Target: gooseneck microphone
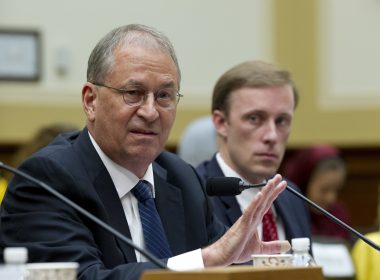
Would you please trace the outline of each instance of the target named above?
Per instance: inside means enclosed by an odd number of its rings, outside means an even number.
[[[139,252],[149,260],[160,268],[167,269],[166,264],[147,251],[134,244],[132,240],[126,237],[118,231],[101,220],[86,210],[63,195],[47,184],[19,170],[15,168],[9,166],[0,161],[0,169],[4,169],[10,172],[18,175],[36,184],[44,189],[56,197],[76,210],[104,229],[118,238],[129,246],[133,248]]]
[[[241,179],[233,177],[212,177],[214,178],[209,178],[207,181],[206,190],[207,188],[207,194],[210,196],[231,196],[240,194],[243,190],[251,188],[257,188],[262,187],[266,185],[266,183],[262,183],[253,185],[246,185]]]
[[[206,187],[207,193],[210,196],[231,196],[239,194],[245,189],[263,187],[266,183],[257,184],[251,185],[245,184],[241,179],[233,177],[217,177],[208,179]],[[326,216],[342,227],[348,231],[352,233],[372,247],[378,251],[380,251],[380,246],[375,243],[356,230],[351,227],[327,211],[315,203],[292,188],[287,185],[286,189]]]

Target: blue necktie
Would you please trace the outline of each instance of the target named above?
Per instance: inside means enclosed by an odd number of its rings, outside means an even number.
[[[151,189],[151,186],[149,182],[142,180],[140,180],[137,184],[132,190],[133,195],[137,198],[140,218],[142,225],[144,238],[146,249],[154,255],[159,258],[168,258],[172,256],[172,254],[159,216],[156,208]]]

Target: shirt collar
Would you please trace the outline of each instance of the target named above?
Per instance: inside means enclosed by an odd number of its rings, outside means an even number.
[[[253,184],[247,180],[240,175],[227,164],[221,156],[219,151],[216,155],[216,159],[225,177],[236,177],[240,179],[246,184]],[[240,194],[235,197],[239,200],[241,196],[242,197],[250,195],[254,196],[255,195],[259,192],[259,189],[253,188],[246,190]]]
[[[216,155],[216,159],[225,177],[235,177],[239,178],[245,182],[243,183],[250,184],[250,182],[249,182],[241,176],[228,165],[221,156],[220,153],[219,151]]]
[[[137,176],[127,169],[118,164],[109,158],[101,149],[89,131],[89,136],[92,143],[94,147],[106,168],[114,184],[118,194],[119,198],[121,198],[131,191],[133,187],[137,184],[139,180],[143,180],[147,181],[151,184],[152,188],[153,197],[155,197],[155,189],[154,184],[153,167],[151,163],[148,167],[147,170],[142,178],[138,178]]]
[[[244,183],[248,184],[252,184],[252,183],[245,179],[236,172],[229,166],[228,165],[221,156],[219,152],[216,155],[216,159],[225,177],[236,177],[241,179]],[[245,209],[247,205],[248,205],[253,198],[260,190],[255,188],[251,188],[246,190],[240,194],[236,196],[236,200],[237,199],[240,205],[244,205],[243,209]],[[277,217],[277,214],[274,206],[272,204],[272,211],[274,216]]]

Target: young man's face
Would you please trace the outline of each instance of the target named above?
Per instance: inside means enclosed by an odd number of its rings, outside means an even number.
[[[221,138],[220,145],[220,153],[225,162],[244,178],[253,183],[260,181],[268,177],[272,176],[276,173],[283,158],[291,127],[295,103],[292,87],[288,85],[273,87],[253,88],[245,87],[232,91],[229,101],[229,112],[228,116],[219,111],[214,112],[214,123]]]

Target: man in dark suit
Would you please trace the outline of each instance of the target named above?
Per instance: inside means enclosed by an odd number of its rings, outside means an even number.
[[[281,69],[274,65],[259,61],[248,61],[234,67],[223,74],[215,85],[212,100],[212,118],[217,134],[219,150],[211,159],[200,164],[196,169],[204,179],[223,176],[238,177],[250,184],[260,183],[275,175],[283,158],[291,126],[293,113],[298,101],[298,93],[288,72]],[[275,232],[272,238],[264,233],[268,227],[262,225],[262,231],[259,227],[263,240],[280,239],[291,239],[297,237],[310,237],[310,229],[308,213],[303,202],[297,197],[285,190],[276,200],[267,218],[271,219],[272,228],[266,231]],[[257,189],[249,189],[236,196],[221,196],[212,198],[216,214],[225,225],[230,226],[239,218],[244,210],[257,193]],[[263,225],[268,223],[264,220]]]
[[[256,228],[262,216],[286,185],[279,175],[269,182],[252,202],[243,216],[227,231],[214,216],[200,179],[194,168],[177,157],[163,150],[175,117],[179,95],[180,73],[176,56],[169,40],[161,33],[144,25],[128,25],[113,30],[100,40],[91,54],[88,63],[87,80],[82,89],[82,104],[87,117],[86,128],[81,131],[58,136],[52,143],[29,158],[20,166],[21,170],[39,179],[115,228],[142,248],[146,248],[167,262],[168,267],[176,269],[202,268],[212,266],[220,266],[248,261],[252,253],[275,253],[289,249],[289,242],[263,242],[258,239]],[[30,262],[79,262],[78,279],[138,279],[143,270],[156,267],[141,255],[80,213],[35,184],[16,175],[9,186],[1,208],[0,241],[2,247],[25,246],[29,249]],[[147,227],[154,221],[155,228]]]

